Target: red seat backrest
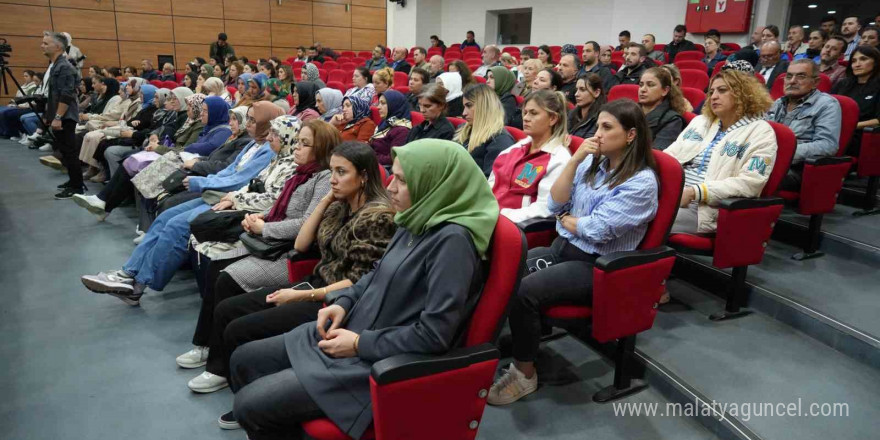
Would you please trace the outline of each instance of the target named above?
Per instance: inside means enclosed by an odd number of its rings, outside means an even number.
[[[691,104],[696,109],[702,101],[703,102],[706,98],[706,93],[701,90],[695,88],[689,87],[682,87],[681,90],[684,96]]]
[[[334,69],[329,72],[327,80],[328,82],[333,81],[337,81],[343,83],[348,79],[351,78],[352,74],[350,70],[348,71],[341,69]]]
[[[340,53],[340,57],[347,57],[352,58],[356,56],[356,53],[353,51],[341,51]]]
[[[713,77],[721,70],[724,65],[726,65],[726,61],[721,61],[717,63],[716,63],[713,69],[711,76],[713,76]]]
[[[608,97],[608,101],[613,101],[619,99],[629,99],[635,102],[638,102],[638,86],[633,84],[619,84],[614,86],[609,90]]]
[[[757,73],[756,71],[755,76],[759,81],[762,84],[766,84],[766,81],[764,77],[758,72]]]
[[[784,75],[780,74],[775,80],[771,88],[770,93],[771,98],[775,100],[781,98],[784,94],[784,85],[785,79]]]
[[[183,79],[185,76],[185,74],[181,72],[175,72],[175,80],[178,84],[182,84]]]
[[[698,115],[692,112],[686,112],[683,116],[685,120],[685,123],[688,124]]]
[[[408,86],[394,86],[393,89],[405,95],[406,95],[410,92]]]
[[[421,124],[424,120],[424,116],[421,112],[417,111],[411,111],[411,120],[412,126],[415,126]]]
[[[314,65],[319,68],[322,68],[323,66],[323,64],[321,62],[317,61],[311,61],[310,63]]]
[[[841,109],[841,128],[837,156],[843,156],[849,144],[858,122],[859,116],[859,109],[858,105],[853,99],[846,96],[836,95],[832,95],[839,102]]]
[[[576,136],[571,136],[571,139],[568,147],[570,151],[570,152],[573,156],[583,142],[584,140],[583,138]]]
[[[378,107],[371,107],[371,118],[374,123],[378,126],[381,122],[381,118]]]
[[[686,51],[678,52],[675,57],[673,61],[696,60],[701,60],[705,57],[703,51],[696,50],[694,51]]]
[[[654,50],[663,52],[665,48],[665,44],[661,43],[657,43],[654,47]]]
[[[352,61],[350,62],[344,62],[340,63],[339,68],[336,70],[342,70],[346,72],[352,72],[358,67],[358,63]]]
[[[692,87],[701,90],[706,90],[709,84],[709,79],[707,71],[705,69],[701,70],[693,69],[680,69],[682,80],[682,87]]]
[[[466,120],[461,118],[453,117],[449,117],[447,118],[456,128],[466,123]]]
[[[479,76],[473,76],[474,80],[479,83],[481,84],[485,84],[487,80],[486,79],[485,77]]]
[[[674,65],[681,69],[694,69],[699,70],[708,71],[708,67],[703,61],[699,60],[675,60]]]
[[[394,78],[393,82],[394,82],[393,86],[407,86],[409,80],[408,75],[404,72],[394,72]]]
[[[371,58],[372,56],[372,52],[370,51],[360,51],[358,52],[357,53],[357,57],[364,58],[365,60]]]
[[[356,57],[351,60],[356,64],[356,67],[359,66],[365,65],[366,60],[370,58],[368,58]]]
[[[722,45],[725,45],[729,47],[731,49],[729,50],[737,51],[741,50],[741,46],[739,44],[730,42],[723,42]]]
[[[297,67],[295,67],[291,70],[293,70],[294,76],[296,80],[297,81],[301,81],[302,70],[304,69]]]
[[[342,93],[344,94],[347,90],[343,82],[337,81],[328,81],[327,83],[327,87],[332,88],[338,90]]]
[[[822,92],[826,93],[830,93],[832,86],[831,80],[827,75],[820,73],[819,82],[817,89]]]
[[[675,158],[659,150],[651,150],[657,166],[656,170],[659,184],[658,199],[658,208],[654,220],[650,223],[645,235],[639,247],[641,249],[648,249],[657,247],[665,244],[669,232],[676,216],[680,201],[684,183],[684,175],[682,167]]]
[[[328,60],[324,62],[322,67],[325,69],[330,70],[338,68],[339,64],[337,61],[332,60]]]
[[[153,87],[162,88],[164,87],[164,81],[156,80],[153,80],[149,81],[149,84],[155,86]]]
[[[227,86],[226,89],[230,96],[233,97],[234,97],[237,91],[237,88],[232,86]]]
[[[705,49],[703,45],[698,43],[696,43],[694,44],[698,51],[704,54],[705,54]]]
[[[180,86],[177,82],[173,81],[163,81],[163,87],[167,88],[172,89],[176,88]]]
[[[517,291],[525,264],[526,246],[522,231],[512,222],[503,216],[499,216],[489,248],[489,267],[488,274],[480,296],[472,315],[469,320],[465,335],[464,346],[472,346],[485,343],[494,342],[501,329],[511,296]]]
[[[767,183],[762,191],[761,196],[766,197],[776,193],[777,187],[787,173],[791,163],[796,147],[796,137],[790,128],[784,125],[777,123],[767,121],[775,131],[777,143],[777,152],[773,167]]]
[[[505,128],[508,132],[517,142],[521,140],[526,138],[527,136],[523,131],[514,127],[506,126]]]
[[[517,95],[516,94],[515,99],[516,103],[518,107],[521,107],[524,102],[525,98],[523,96]]]

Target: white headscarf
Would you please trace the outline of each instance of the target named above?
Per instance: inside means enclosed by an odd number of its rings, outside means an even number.
[[[442,81],[444,88],[446,88],[448,92],[446,97],[446,101],[449,102],[463,95],[462,90],[462,80],[460,74],[457,72],[448,72],[440,74],[438,78]]]

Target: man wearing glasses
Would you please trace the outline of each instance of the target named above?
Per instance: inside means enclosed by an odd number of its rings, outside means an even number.
[[[781,59],[782,53],[780,44],[774,40],[770,40],[762,44],[759,59],[759,68],[758,72],[763,76],[768,91],[772,89],[772,86],[777,77],[785,72],[788,66],[788,62]]]
[[[841,127],[841,111],[838,101],[830,95],[817,90],[819,75],[818,66],[810,59],[795,60],[789,65],[785,74],[784,96],[776,100],[766,116],[766,120],[780,123],[789,127],[797,137],[796,150],[788,173],[781,184],[781,190],[799,191],[805,159],[836,155]]]

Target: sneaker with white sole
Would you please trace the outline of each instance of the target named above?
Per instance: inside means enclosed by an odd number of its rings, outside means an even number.
[[[176,358],[176,362],[181,368],[190,369],[201,367],[205,365],[207,360],[209,351],[208,347],[202,346],[195,346],[194,348]]]
[[[145,233],[144,235],[140,235],[134,239],[133,238],[133,242],[135,245],[139,245],[142,242],[145,237]]]
[[[13,137],[9,137],[9,140],[17,142],[21,140],[22,138],[23,137],[15,136],[11,136]]]
[[[84,208],[96,216],[97,216],[99,221],[104,221],[109,213],[105,212],[105,202],[96,195],[89,195],[89,196],[77,194],[72,197],[73,201],[79,206]]]
[[[118,298],[127,304],[132,305],[138,305],[140,297],[142,296],[145,286],[135,282],[134,278],[122,271],[111,271],[107,272],[102,272],[96,275],[85,275],[80,278],[85,287],[93,292],[103,294],[109,294]]]
[[[531,378],[526,378],[524,374],[517,369],[512,362],[509,368],[491,387],[486,401],[491,405],[506,405],[514,402],[527,395],[532,393],[537,390],[537,373]]]
[[[222,389],[228,387],[228,382],[226,378],[205,371],[188,382],[188,386],[193,392],[200,393],[211,393]]]
[[[218,423],[221,429],[228,430],[234,430],[241,429],[241,427],[237,421],[236,421],[232,411],[230,411],[220,416]]]
[[[38,148],[39,151],[44,152],[49,152],[53,151],[53,146],[50,144],[46,144]]]

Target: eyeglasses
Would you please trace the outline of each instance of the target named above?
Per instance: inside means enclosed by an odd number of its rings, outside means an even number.
[[[794,74],[786,73],[785,78],[786,81],[790,81],[793,79],[797,80],[799,82],[805,81],[808,79],[812,79],[813,77],[803,73]]]

